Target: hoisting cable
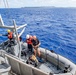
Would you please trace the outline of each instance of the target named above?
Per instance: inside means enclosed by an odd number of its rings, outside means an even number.
[[[9,5],[7,0],[6,1],[7,6],[9,9]]]
[[[12,22],[12,17],[10,16],[10,12],[8,0],[3,0],[3,2],[6,9],[7,7],[6,14],[11,22]],[[9,15],[9,16],[8,17],[8,15]]]
[[[1,4],[1,0],[0,1],[0,6]]]
[[[7,7],[7,5],[5,0],[3,0],[3,2],[6,9]]]

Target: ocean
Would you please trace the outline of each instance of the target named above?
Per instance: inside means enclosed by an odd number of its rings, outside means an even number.
[[[13,25],[13,19],[15,19],[17,25],[21,25],[27,23],[27,25],[25,31],[22,36],[22,41],[25,41],[26,39],[26,35],[28,34],[32,35],[36,35],[40,41],[41,43],[40,47],[42,47],[46,49],[53,50],[55,51],[55,53],[59,54],[67,58],[73,62],[76,63],[76,8],[59,8],[43,7],[30,7],[32,8],[26,7],[28,8],[16,8],[4,9],[0,9],[0,14],[1,14],[4,21],[4,24],[7,25]],[[2,36],[0,36],[0,43],[6,40],[7,38],[8,37]],[[7,28],[6,30],[1,28],[0,29],[0,34],[6,34]],[[19,32],[22,30],[17,31]]]

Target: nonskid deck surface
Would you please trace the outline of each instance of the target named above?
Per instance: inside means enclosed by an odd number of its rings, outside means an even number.
[[[63,72],[59,69],[56,68],[58,67],[50,63],[44,59],[43,58],[41,59],[45,62],[38,62],[37,66],[35,66],[35,63],[31,61],[30,65],[29,63],[28,65],[33,66],[47,73],[59,73]],[[21,55],[21,57],[24,61],[26,63],[29,58],[32,54],[33,53],[29,51],[28,53],[28,51],[24,49],[23,52],[25,50],[26,55],[24,54],[25,55]],[[4,49],[4,50],[8,51],[9,46],[8,48],[9,44],[7,40],[5,43],[4,41],[4,43],[0,45],[0,49]],[[10,45],[10,47],[11,47],[11,46]]]

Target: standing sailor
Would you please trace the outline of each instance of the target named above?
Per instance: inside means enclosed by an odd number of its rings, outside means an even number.
[[[11,40],[13,39],[13,32],[12,32],[9,30],[7,30],[8,34],[5,35],[8,36],[8,39]]]
[[[10,45],[13,44],[15,44],[15,39],[12,31],[8,29],[7,31],[8,33],[2,36],[7,36],[9,40]]]
[[[31,51],[32,53],[32,36],[30,35],[26,35],[26,40],[28,47],[28,51]]]
[[[34,53],[36,57],[37,53],[38,53],[39,58],[41,54],[39,49],[38,48],[40,45],[40,43],[37,37],[34,35],[32,41],[32,45],[34,49]]]

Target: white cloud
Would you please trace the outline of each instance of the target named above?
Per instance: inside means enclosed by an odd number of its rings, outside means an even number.
[[[29,7],[38,6],[51,6],[64,7],[76,7],[76,0],[7,0],[9,5],[10,9],[12,7],[26,7],[29,6],[27,7],[31,6]],[[0,0],[0,7],[3,7],[4,5],[2,1],[4,0]],[[5,0],[5,1],[6,1],[6,0]]]
[[[76,2],[76,0],[70,0],[75,2]]]

